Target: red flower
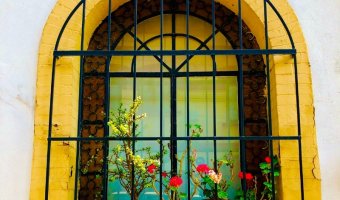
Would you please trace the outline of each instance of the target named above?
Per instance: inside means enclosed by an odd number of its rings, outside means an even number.
[[[157,167],[153,164],[152,164],[147,167],[147,171],[150,173],[154,173],[154,172]]]
[[[162,177],[166,178],[165,177],[167,176],[167,172],[163,171],[165,172],[162,172],[161,176],[162,174]]]
[[[265,156],[265,162],[269,163],[267,164],[271,163],[271,158],[267,156],[266,158]]]
[[[250,173],[245,173],[245,179],[248,180],[252,180],[254,178],[252,174]],[[242,172],[239,172],[238,176],[240,179],[244,179],[244,172],[240,171]]]
[[[252,174],[250,173],[246,173],[246,180],[252,180],[254,178]]]
[[[241,171],[240,173],[239,171],[238,177],[241,179],[245,178],[244,177],[244,173]]]
[[[171,187],[175,187],[177,188],[181,186],[183,182],[184,181],[180,178],[182,177],[175,176],[171,178],[169,182],[169,186]]]
[[[201,164],[197,166],[196,170],[200,173],[208,173],[210,169],[209,169],[208,165],[204,164]]]

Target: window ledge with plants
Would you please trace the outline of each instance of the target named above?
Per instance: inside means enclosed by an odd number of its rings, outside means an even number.
[[[151,147],[136,148],[134,137],[138,137],[141,133],[137,133],[139,121],[146,117],[146,113],[138,115],[137,112],[142,102],[140,97],[138,97],[128,109],[121,104],[117,110],[111,113],[108,125],[111,130],[110,137],[114,137],[121,138],[120,143],[110,148],[109,156],[107,157],[108,167],[107,173],[109,182],[117,182],[123,192],[115,192],[116,194],[121,193],[128,195],[136,200],[140,199],[140,195],[146,194],[146,190],[151,194],[165,200],[195,199],[214,200],[227,200],[231,199],[240,200],[269,200],[273,199],[273,184],[271,176],[277,177],[280,176],[280,169],[279,161],[277,156],[269,156],[259,163],[261,174],[255,175],[249,172],[244,171],[235,171],[235,158],[232,151],[225,153],[222,159],[211,160],[211,163],[200,163],[197,158],[197,149],[191,147],[192,141],[200,137],[203,130],[200,124],[189,125],[192,140],[189,140],[189,146],[182,152],[175,156],[178,167],[176,171],[170,171],[162,170],[162,158],[166,157],[171,150],[168,145],[162,145],[162,150],[159,152],[154,152]],[[81,169],[82,174],[87,174],[92,162],[98,158],[95,154]],[[190,193],[187,188],[183,186],[184,181],[189,179],[190,185]],[[186,156],[189,155],[189,168],[186,164]],[[239,186],[235,186],[235,181],[241,183]],[[156,141],[160,145],[160,139]],[[102,194],[98,194],[99,199]],[[231,190],[233,195],[230,197]]]

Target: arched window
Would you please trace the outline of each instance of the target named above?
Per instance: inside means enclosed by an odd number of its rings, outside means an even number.
[[[267,29],[267,5],[278,14],[270,1],[264,1],[265,43],[262,49],[252,31],[242,19],[242,2],[238,0],[238,12],[234,13],[223,4],[208,0],[161,0],[131,1],[124,3],[114,10],[111,10],[111,0],[107,1],[108,17],[97,27],[89,41],[88,48],[84,50],[84,28],[86,24],[86,1],[84,0],[73,10],[83,7],[81,51],[63,50],[54,50],[54,70],[58,57],[80,56],[79,89],[78,132],[77,137],[55,137],[51,135],[53,100],[53,83],[52,90],[47,170],[46,199],[48,198],[49,172],[50,148],[53,141],[76,141],[75,152],[75,174],[74,199],[214,199],[239,198],[250,199],[249,195],[262,196],[259,191],[256,195],[250,192],[267,190],[265,195],[275,199],[277,179],[274,175],[278,167],[275,146],[278,140],[294,140],[298,142],[299,155],[301,160],[301,143],[299,123],[299,110],[297,106],[298,136],[276,136],[272,130],[270,83],[270,64],[274,56],[279,54],[292,55],[296,66],[294,43],[290,49],[269,49]],[[138,123],[132,122],[128,128],[129,134],[122,136],[123,129],[117,123],[109,125],[121,113],[126,114],[120,103],[127,107],[140,96],[142,101],[137,114],[147,113],[147,117]],[[267,166],[268,170],[264,175],[261,165],[267,156],[270,160]],[[180,179],[180,188],[169,183],[174,176]],[[138,165],[142,165],[145,175],[141,174]],[[205,167],[206,171],[202,172],[198,166]],[[217,180],[220,172],[223,180]],[[249,172],[253,178],[246,178]]]

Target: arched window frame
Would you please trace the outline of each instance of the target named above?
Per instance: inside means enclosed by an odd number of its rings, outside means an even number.
[[[303,186],[302,159],[301,144],[301,133],[298,82],[297,70],[296,51],[292,37],[285,22],[270,0],[265,0],[264,7],[265,29],[265,49],[245,49],[241,45],[239,49],[229,50],[206,50],[196,51],[184,50],[179,53],[174,51],[144,51],[141,55],[157,55],[161,57],[167,55],[204,55],[208,54],[213,56],[218,55],[236,55],[239,59],[238,68],[239,66],[239,79],[243,80],[242,59],[243,56],[256,54],[265,55],[267,66],[267,87],[270,88],[270,80],[269,63],[270,55],[282,54],[287,55],[292,55],[294,63],[295,84],[297,113],[297,136],[273,136],[272,133],[271,120],[270,89],[268,89],[268,121],[269,119],[268,127],[269,135],[267,136],[255,137],[245,136],[244,124],[243,92],[243,81],[239,82],[240,128],[240,137],[238,138],[244,146],[244,141],[251,140],[266,140],[270,141],[281,140],[293,140],[298,142],[299,153],[301,198],[304,199]],[[52,73],[52,79],[49,122],[48,141],[47,171],[46,174],[46,185],[45,198],[48,199],[49,175],[50,159],[51,143],[54,141],[77,141],[77,151],[79,148],[79,143],[85,138],[79,137],[52,137],[52,130],[54,82],[56,63],[57,57],[70,56],[81,56],[80,69],[80,78],[82,81],[83,71],[83,60],[85,56],[104,56],[109,57],[115,55],[139,55],[136,51],[137,43],[137,38],[134,38],[134,51],[114,51],[110,49],[111,43],[108,39],[108,50],[100,51],[88,51],[84,50],[84,35],[86,4],[86,0],[81,0],[71,13],[67,19],[59,34],[54,51]],[[80,7],[82,7],[82,27],[81,46],[80,51],[66,50],[58,50],[59,43],[68,22]],[[275,14],[278,16],[288,35],[291,45],[291,49],[269,49],[267,13],[267,6],[274,10]],[[239,34],[240,43],[242,43],[242,9],[239,10],[238,14],[239,30],[240,36]],[[109,22],[111,19],[111,7],[109,6],[108,18]],[[238,0],[238,7],[242,8],[242,1]],[[137,26],[137,17],[134,18],[134,25]],[[245,171],[246,167],[243,161],[242,169]],[[134,0],[134,7],[137,7],[137,0]],[[107,77],[110,69],[106,69],[106,70]],[[82,103],[79,97],[79,105],[83,104]],[[82,95],[82,90],[80,89],[80,98]],[[79,112],[79,120],[81,117],[81,112]],[[272,148],[270,149],[271,155],[273,154]],[[108,113],[109,109],[107,106],[106,113]],[[212,7],[216,4],[212,1]],[[134,14],[137,16],[137,8]],[[189,10],[185,13],[189,16]],[[243,181],[243,187],[245,187],[245,181]],[[98,140],[96,139],[84,139],[87,140]],[[212,24],[215,24],[213,17]],[[111,0],[107,2],[111,5]],[[80,83],[80,88],[82,88],[82,83]],[[273,196],[275,197],[275,192],[273,192]],[[106,86],[106,90],[110,89]],[[245,154],[242,158],[245,159]],[[185,2],[189,4],[188,0]],[[79,169],[75,171],[78,173]]]

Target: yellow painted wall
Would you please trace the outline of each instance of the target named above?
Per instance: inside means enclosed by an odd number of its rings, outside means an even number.
[[[44,199],[46,159],[48,120],[51,74],[53,48],[59,31],[66,18],[78,1],[58,0],[46,23],[40,44],[38,67],[35,127],[34,150],[30,198],[34,200]],[[280,0],[272,0],[282,15],[291,31],[296,46],[299,78],[302,134],[303,160],[303,165],[305,188],[305,199],[320,199],[321,195],[318,158],[317,149],[313,107],[313,98],[310,69],[305,41],[295,14],[286,1]],[[271,88],[273,108],[273,135],[296,135],[294,75],[292,58],[288,56],[271,56]],[[57,69],[53,131],[53,136],[76,136],[77,127],[79,58],[71,57],[57,59]],[[74,186],[75,152],[75,143],[55,142],[52,146],[51,162],[50,193],[51,199],[72,199]],[[282,199],[299,199],[300,192],[299,187],[298,164],[297,144],[292,142],[281,142],[277,143],[275,150],[280,156],[282,174],[279,186]],[[258,0],[245,0],[243,7],[243,19],[256,36],[261,48],[264,48],[264,37],[262,1]],[[103,0],[88,1],[86,16],[85,43],[85,49],[95,29],[107,15],[107,2]],[[70,22],[66,29],[60,45],[60,49],[80,49],[80,31],[81,7]],[[277,18],[269,11],[269,34],[271,48],[289,48],[289,42],[285,33]],[[234,12],[237,12],[237,5],[236,1],[219,0]],[[125,2],[126,1],[112,1],[112,11]]]

